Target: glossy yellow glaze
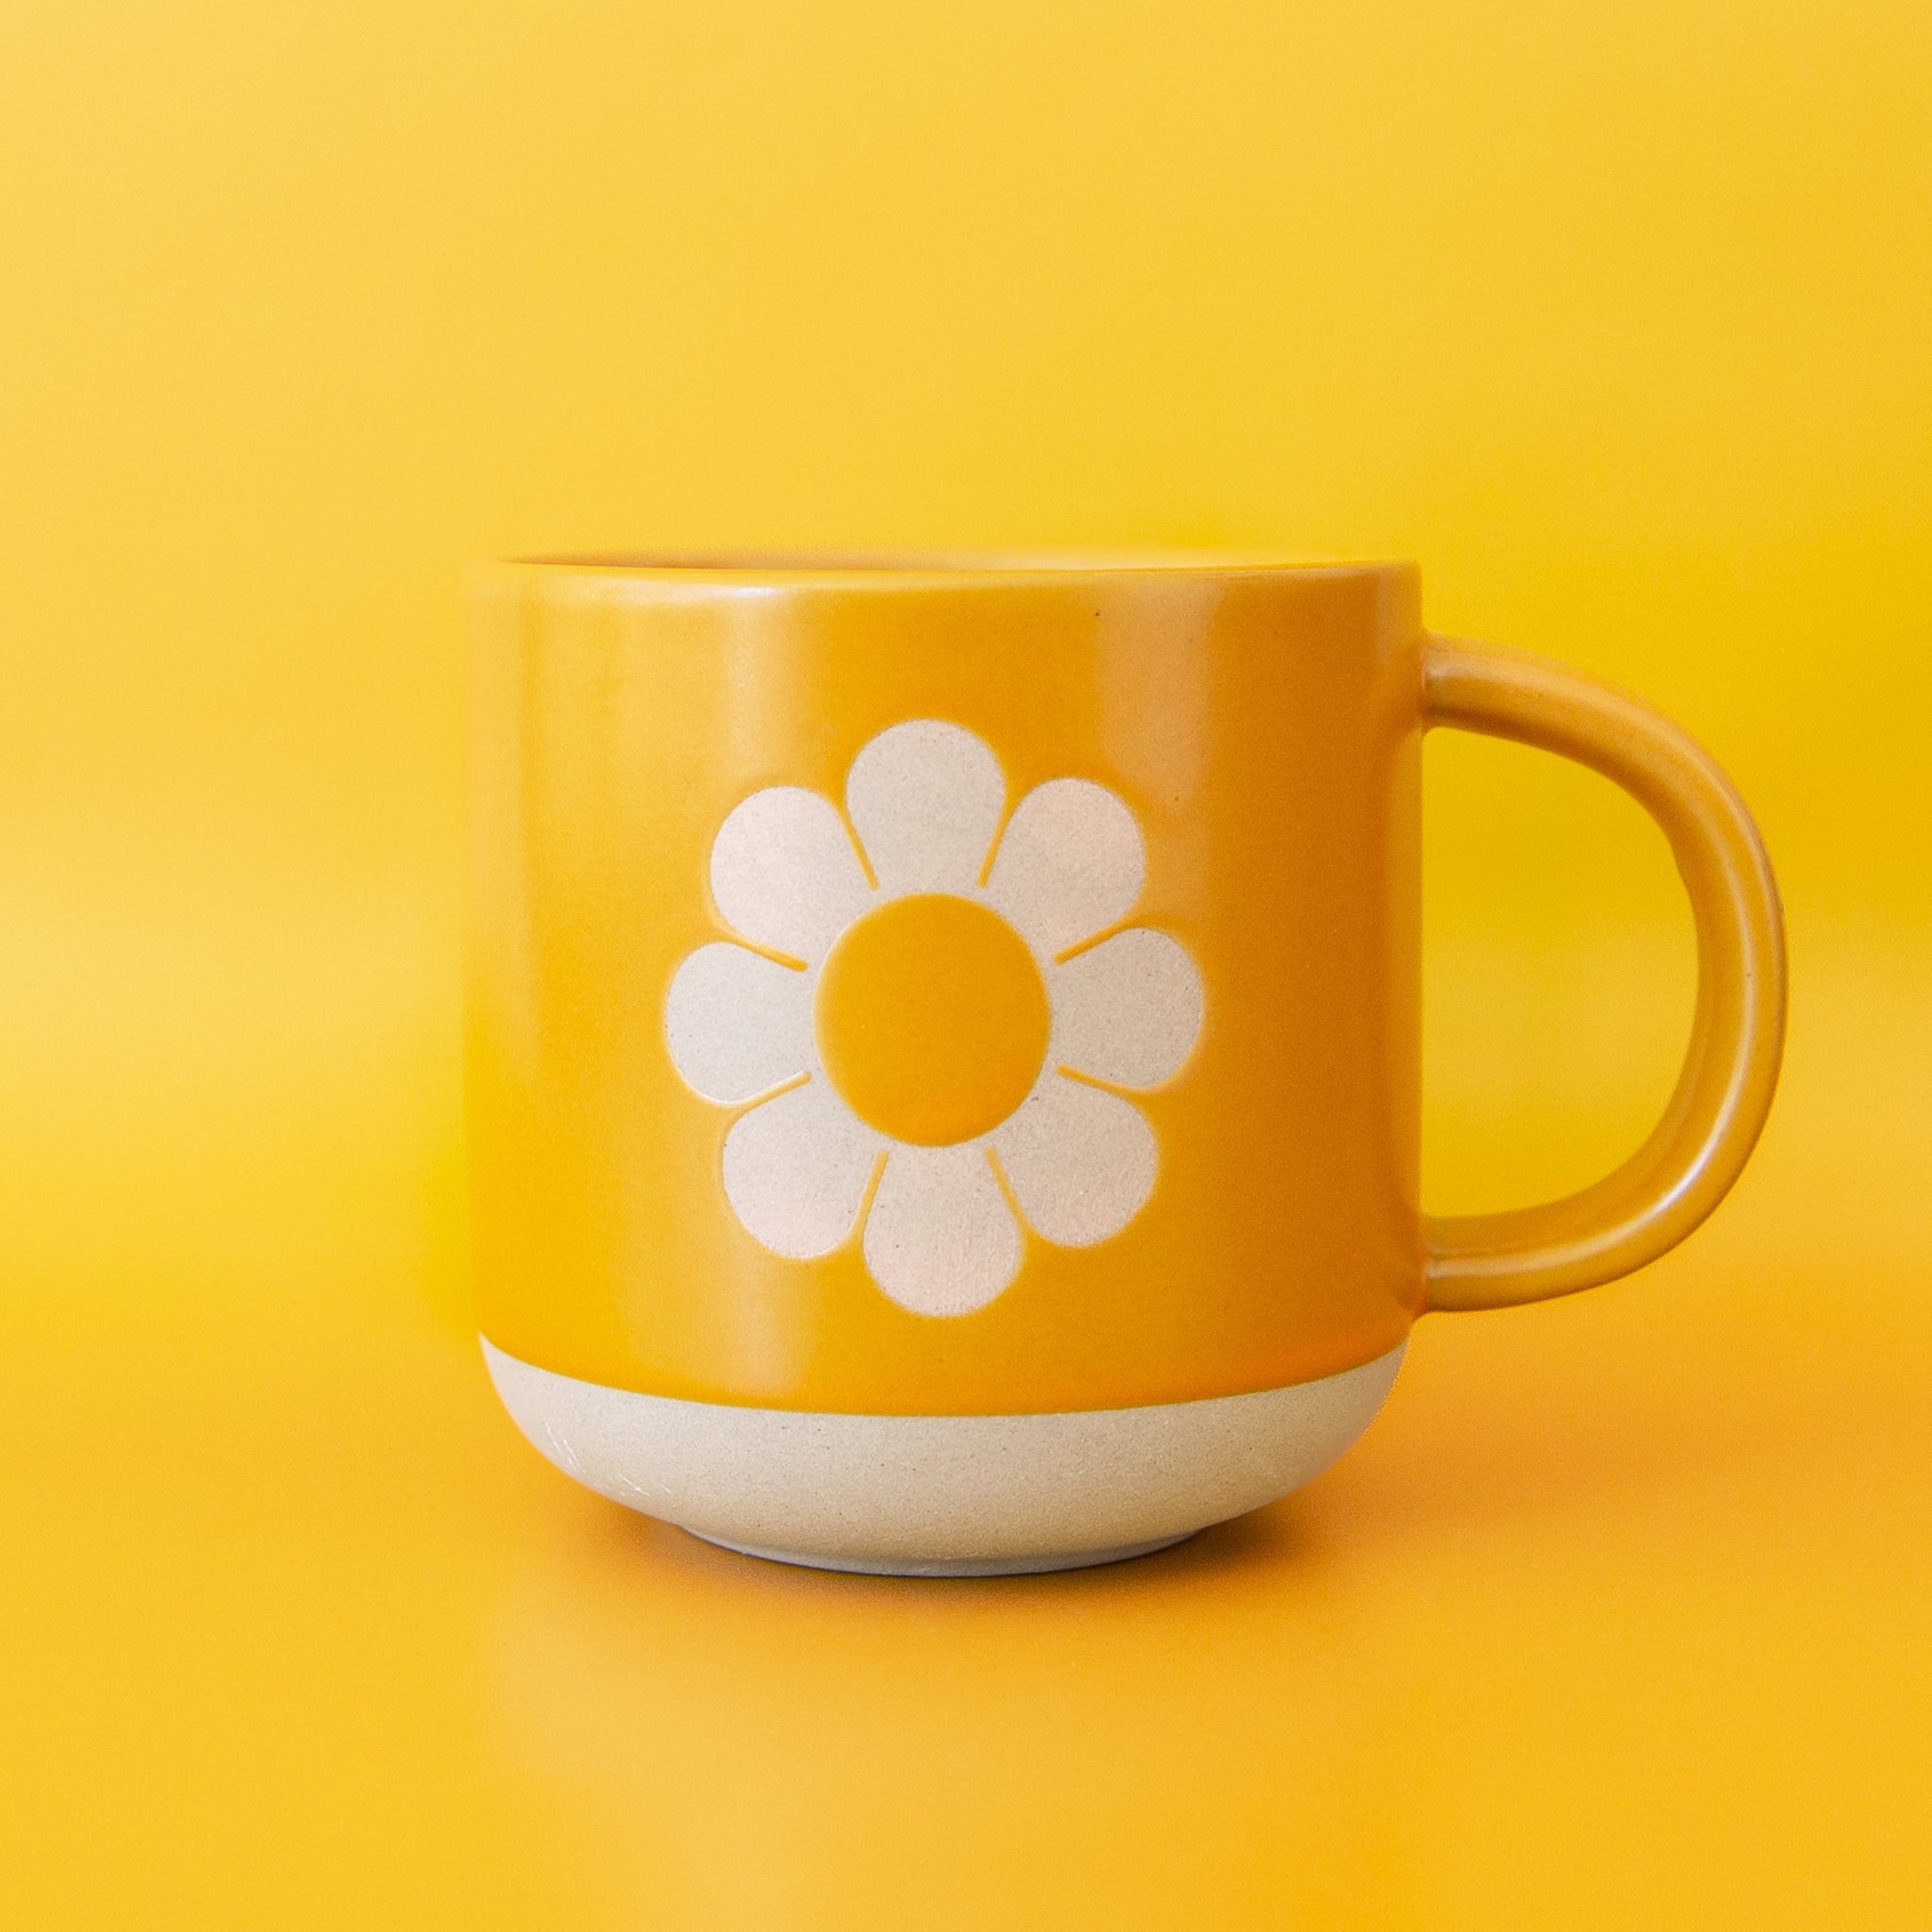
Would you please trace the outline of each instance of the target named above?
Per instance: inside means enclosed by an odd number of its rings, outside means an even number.
[[[1782,1047],[1783,966],[1775,893],[1751,821],[1710,761],[1663,720],[1560,669],[1423,637],[1414,571],[1403,565],[1004,569],[969,561],[858,565],[804,558],[682,564],[624,558],[502,566],[475,588],[471,1126],[480,1327],[509,1354],[579,1378],[658,1393],[808,1409],[956,1413],[1117,1407],[1266,1389],[1355,1366],[1392,1347],[1420,1310],[1533,1299],[1612,1278],[1681,1239],[1730,1187],[1764,1120]],[[1159,1151],[1153,1198],[1123,1231],[1086,1247],[1026,1239],[1019,1279],[984,1307],[941,1319],[897,1307],[866,1273],[858,1224],[833,1253],[804,1259],[762,1246],[734,1216],[719,1175],[731,1116],[691,1091],[673,1066],[660,1018],[671,975],[698,946],[738,937],[706,889],[712,841],[730,811],[763,787],[801,787],[838,801],[855,757],[881,730],[925,718],[965,726],[994,749],[1011,804],[1047,780],[1084,778],[1123,799],[1141,827],[1147,872],[1130,918],[1178,940],[1199,970],[1207,1019],[1187,1064],[1141,1100]],[[1522,738],[1594,764],[1656,811],[1677,849],[1698,921],[1703,966],[1696,1028],[1679,1092],[1646,1148],[1595,1190],[1543,1209],[1424,1226],[1419,1211],[1419,740],[1434,722]],[[865,914],[837,941],[817,990],[816,1026],[827,1074],[862,1120],[916,1145],[961,1141],[994,1125],[1023,1100],[1046,1046],[1046,1001],[1023,942],[991,912],[957,897],[916,895]]]
[[[787,569],[716,571],[536,564],[489,573],[475,591],[471,1143],[479,1326],[511,1355],[589,1380],[699,1399],[878,1412],[986,1412],[1127,1405],[1269,1387],[1356,1365],[1400,1341],[1419,1308],[1417,805],[1422,642],[1413,571],[1393,566],[1275,572]],[[718,1174],[730,1116],[686,1088],[663,1045],[663,990],[683,957],[730,934],[706,889],[711,841],[727,812],[762,786],[801,786],[840,800],[854,755],[882,728],[926,717],[963,724],[994,748],[1011,803],[1042,781],[1072,776],[1107,785],[1139,820],[1147,870],[1132,920],[1179,938],[1202,974],[1208,1016],[1189,1065],[1140,1102],[1161,1151],[1154,1200],[1119,1237],[1086,1248],[1031,1240],[1018,1281],[987,1308],[953,1320],[911,1314],[879,1293],[854,1241],[820,1261],[786,1259],[753,1241],[729,1210]]]

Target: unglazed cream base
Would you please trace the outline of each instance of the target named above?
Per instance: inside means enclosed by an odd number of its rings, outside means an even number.
[[[705,1403],[624,1391],[555,1374],[508,1356],[482,1339],[482,1351],[501,1400],[530,1442],[567,1474],[608,1498],[743,1554],[814,1567],[891,1574],[984,1575],[1078,1567],[1145,1554],[1283,1496],[1325,1468],[1357,1438],[1385,1400],[1404,1347],[1341,1374],[1270,1391],[1143,1407],[1031,1414],[911,1416],[809,1412]]]

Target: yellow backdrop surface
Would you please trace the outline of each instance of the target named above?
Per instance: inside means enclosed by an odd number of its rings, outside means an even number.
[[[1066,4],[114,4],[20,0],[0,22],[0,1918],[18,1926],[1922,1926],[1932,1920],[1932,14],[1917,0],[1426,5]],[[1144,1563],[1059,1578],[939,1586],[761,1568],[613,1511],[539,1463],[496,1410],[466,1336],[457,1071],[459,571],[481,554],[625,545],[891,543],[1229,546],[1417,557],[1434,627],[1547,652],[1646,693],[1712,746],[1757,808],[1789,898],[1794,994],[1787,1087],[1757,1162],[1714,1224],[1644,1276],[1573,1303],[1424,1323],[1389,1410],[1358,1449],[1300,1497]],[[1427,1193],[1445,1211],[1510,1205],[1588,1181],[1636,1142],[1666,1092],[1690,1015],[1690,925],[1659,839],[1606,785],[1527,752],[1447,741],[1428,753]]]

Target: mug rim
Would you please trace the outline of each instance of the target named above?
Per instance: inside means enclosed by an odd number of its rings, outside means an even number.
[[[1026,548],[963,550],[913,548],[705,548],[517,555],[482,566],[485,573],[503,570],[552,579],[572,577],[695,585],[844,584],[871,586],[912,582],[1067,581],[1080,578],[1274,576],[1341,577],[1414,571],[1413,562],[1397,558],[1294,555],[1279,551],[1138,548],[1106,551],[1066,551]]]

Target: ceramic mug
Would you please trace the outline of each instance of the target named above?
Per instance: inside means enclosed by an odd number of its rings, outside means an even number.
[[[468,1097],[478,1324],[494,1385],[534,1446],[591,1489],[735,1549],[832,1568],[954,1575],[1077,1566],[1155,1548],[1283,1495],[1339,1456],[1374,1415],[1420,1313],[1524,1303],[1611,1280],[1681,1241],[1731,1187],[1766,1118],[1781,1057],[1785,973],[1776,890],[1750,816],[1710,758],[1656,713],[1565,669],[1424,632],[1413,567],[748,558],[566,559],[495,566],[475,581]],[[1667,1112],[1639,1153],[1583,1193],[1529,1210],[1441,1220],[1419,1209],[1420,743],[1434,724],[1511,738],[1574,758],[1622,785],[1658,820],[1691,896],[1700,962],[1693,1038]]]

